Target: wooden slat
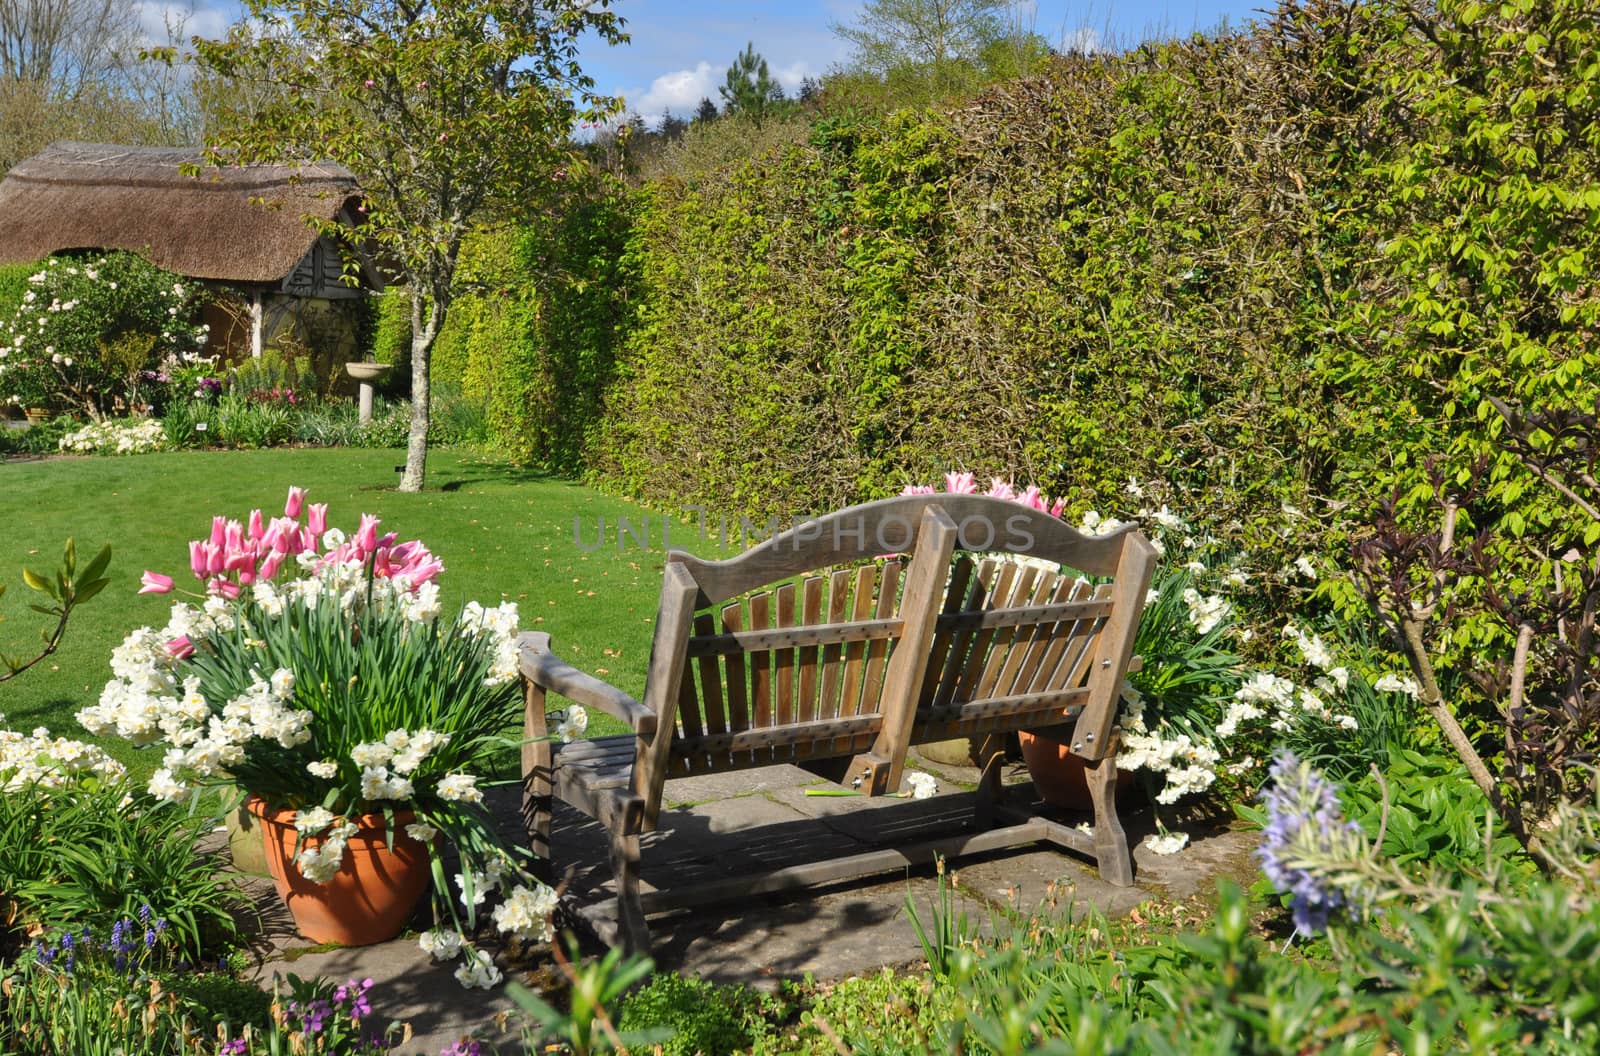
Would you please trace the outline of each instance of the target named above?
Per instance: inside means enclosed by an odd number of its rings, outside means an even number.
[[[1045,689],[1074,688],[1083,684],[1088,675],[1090,663],[1098,648],[1098,639],[1105,622],[1104,618],[1077,621],[1068,633],[1067,646],[1055,671],[1046,683]],[[1109,595],[1112,588],[1110,584],[1102,584],[1094,591],[1097,598]]]
[[[878,712],[882,690],[886,660],[889,650],[889,639],[875,639],[868,642],[862,699],[859,709],[860,713]],[[880,620],[893,618],[898,606],[898,597],[902,563],[898,560],[891,560],[882,565],[877,593],[877,616]]]
[[[702,883],[681,890],[646,892],[640,898],[646,913],[705,906],[726,900],[797,889],[929,863],[938,858],[954,858],[1046,841],[1058,842],[1079,853],[1092,854],[1093,843],[1087,835],[1042,819],[1030,819],[1023,824],[933,840],[906,847],[884,849],[781,868],[756,877],[734,877]]]
[[[844,671],[838,713],[840,717],[852,716],[860,713],[861,689],[865,664],[866,647],[861,641],[846,644],[844,655]],[[852,615],[854,620],[864,620],[872,615],[876,600],[874,589],[877,571],[875,567],[868,565],[855,570]]]
[[[986,667],[990,645],[996,633],[995,629],[981,629],[974,635],[966,661],[958,679],[952,700],[963,701],[972,699]],[[1008,561],[1003,561],[993,568],[991,582],[986,603],[987,607],[1003,606],[1010,593],[1018,571],[1018,565]]]
[[[1030,629],[1026,642],[1018,642],[1021,659],[1013,678],[997,687],[998,691],[1006,694],[1027,692],[1049,648],[1059,635],[1061,625],[1058,617],[1035,625]],[[1045,581],[1050,589],[1049,598],[1051,607],[1068,603],[1076,584],[1072,577],[1058,574]]]
[[[961,629],[973,631],[984,629],[992,630],[1050,622],[1056,622],[1108,615],[1112,609],[1109,601],[1064,601],[1007,607],[975,612],[959,612],[940,616],[938,622],[939,630],[947,633]],[[1068,577],[1061,577],[1069,585],[1075,581]],[[1041,582],[1050,583],[1048,578]]]
[[[698,699],[695,689],[695,671],[686,663],[680,685],[678,708],[678,719],[683,734],[687,736],[699,736],[704,732]]]
[[[775,650],[774,659],[774,677],[776,692],[774,718],[775,724],[785,726],[795,722],[795,683],[796,651],[791,648]],[[796,603],[794,584],[785,584],[776,591],[776,615],[778,628],[787,629],[795,626]]]
[[[994,628],[990,647],[981,672],[970,695],[966,695],[963,699],[982,699],[991,695],[1010,654],[1010,648],[1019,627],[1015,625]],[[1035,565],[1017,566],[1010,590],[999,604],[1000,608],[1026,607],[1020,603],[1031,602],[1035,582],[1039,577],[1040,570]]]
[[[814,644],[800,647],[798,651],[799,681],[796,717],[798,721],[808,721],[815,717],[817,702],[819,648]],[[808,627],[820,622],[823,580],[819,576],[806,577],[802,589],[803,594],[801,622]]]
[[[714,655],[705,655],[696,659],[701,688],[703,733],[719,733],[727,731],[721,686],[722,666]],[[702,613],[696,616],[694,625],[697,636],[703,637],[713,635],[715,628],[714,617],[709,613]]]
[[[818,720],[781,727],[752,728],[739,732],[707,736],[693,740],[686,739],[680,747],[681,753],[691,755],[707,753],[715,756],[724,753],[740,754],[781,744],[805,745],[809,744],[826,745],[841,738],[853,738],[876,733],[881,725],[881,717],[876,715],[862,715],[853,717]]]
[[[1034,639],[1041,632],[1041,624],[1016,624],[1004,652],[1003,662],[994,681],[982,690],[981,696],[1004,695],[1008,693],[1026,659]],[[1047,573],[1040,576],[1034,585],[1028,605],[1021,607],[1026,610],[1039,610],[1045,608],[1044,602],[1060,577],[1055,574]]]
[[[964,669],[976,632],[961,629],[953,634],[949,651],[938,679],[938,688],[932,700],[935,707],[948,704],[953,697],[960,680],[960,672]],[[992,559],[984,559],[977,567],[963,598],[960,612],[981,611],[988,607],[989,591],[995,575],[996,562]]]
[[[1096,763],[1115,752],[1112,733],[1119,705],[1120,691],[1131,656],[1142,607],[1154,569],[1157,554],[1154,548],[1142,535],[1134,534],[1125,538],[1112,590],[1115,606],[1100,634],[1100,646],[1094,655],[1088,680],[1090,698],[1076,725],[1072,746],[1086,761]],[[1090,768],[1103,778],[1099,785],[1091,779],[1091,791],[1095,794],[1098,816],[1102,799],[1115,789],[1115,760],[1106,765]],[[1117,877],[1107,875],[1112,882],[1119,882]]]
[[[686,646],[690,657],[712,656],[772,649],[793,648],[891,638],[900,635],[903,621],[892,617],[824,624],[807,627],[785,627],[744,630],[735,633],[695,635]]]
[[[680,551],[669,552],[668,563],[682,563],[692,574],[701,589],[699,607],[706,607],[805,572],[864,559],[891,549],[910,550],[904,525],[917,525],[929,505],[940,505],[965,533],[961,548],[1014,552],[1031,538],[1027,554],[1097,576],[1114,576],[1125,539],[1135,530],[1131,526],[1103,536],[1088,537],[1045,512],[1033,510],[1011,501],[978,495],[939,494],[895,497],[843,510],[784,532],[738,556],[724,561],[706,561]]]
[[[842,673],[842,656],[843,646],[839,644],[828,644],[823,647],[820,660],[821,674],[821,686],[815,712],[815,718],[831,718],[839,713],[839,690]],[[828,606],[829,622],[835,624],[843,622],[849,610],[849,585],[852,578],[850,571],[840,569],[830,576]]]
[[[932,704],[946,657],[950,649],[954,631],[948,628],[940,628],[936,622],[936,633],[931,646],[922,688],[919,698],[919,707],[926,707]],[[967,587],[974,567],[971,558],[963,554],[956,559],[952,566],[949,581],[946,586],[943,613],[948,616],[959,611],[965,599]]]
[[[746,652],[746,660],[751,676],[751,728],[763,728],[772,725],[771,703],[772,655],[769,649]],[[767,631],[770,627],[771,592],[761,592],[749,597],[750,631]]]
[[[743,653],[728,654],[725,660],[728,731],[739,731],[749,728],[749,713],[747,705],[747,678]],[[721,629],[724,634],[736,633],[743,628],[743,614],[741,604],[735,603],[723,607],[721,611]]]
[[[1048,687],[1070,642],[1075,620],[1058,623],[1030,682],[1026,687],[1017,687],[1022,691],[1039,691]],[[1068,601],[1077,602],[1092,600],[1093,588],[1086,580],[1078,579],[1073,581]]]

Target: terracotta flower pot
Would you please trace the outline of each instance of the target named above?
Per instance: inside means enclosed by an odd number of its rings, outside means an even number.
[[[1022,753],[1037,793],[1045,803],[1074,810],[1090,810],[1092,806],[1083,760],[1072,753],[1067,745],[1024,731],[1019,734]]]
[[[403,826],[415,820],[413,812],[396,812],[395,821],[403,830],[395,835],[393,852],[386,846],[384,819],[381,814],[363,815],[352,819],[359,829],[349,840],[341,869],[325,884],[317,884],[303,876],[294,860],[296,810],[271,810],[260,797],[250,796],[245,806],[261,823],[268,868],[279,894],[290,910],[300,934],[313,942],[360,946],[386,941],[398,935],[427,887],[431,874],[428,848],[404,833]],[[301,847],[319,847],[323,840],[308,836]]]

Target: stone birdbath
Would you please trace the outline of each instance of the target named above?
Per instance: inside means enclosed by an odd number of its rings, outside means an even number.
[[[359,387],[358,422],[363,425],[371,421],[374,393],[374,384],[392,369],[392,365],[382,363],[361,361],[345,363],[345,371],[350,377],[358,382]]]

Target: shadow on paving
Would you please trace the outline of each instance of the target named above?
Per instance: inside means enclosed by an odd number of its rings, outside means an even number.
[[[976,796],[957,787],[968,778],[963,768],[937,767],[945,792],[926,801],[806,796],[818,778],[795,767],[778,767],[669,782],[659,829],[641,839],[644,884],[673,889],[970,830]],[[823,981],[919,962],[923,956],[905,907],[909,897],[927,920],[939,894],[932,863],[868,878],[778,895],[759,895],[654,917],[650,921],[656,970],[763,987],[809,974]],[[1124,807],[1123,822],[1135,851],[1137,885],[1121,889],[1100,881],[1094,865],[1048,845],[993,852],[954,861],[955,911],[986,932],[1000,910],[1059,902],[1056,912],[1124,914],[1159,890],[1173,899],[1210,891],[1218,875],[1248,878],[1257,834],[1229,829],[1219,818],[1185,824],[1193,843],[1178,855],[1158,857],[1139,844],[1155,828],[1151,815]],[[503,989],[465,991],[452,976],[456,964],[436,965],[417,946],[414,930],[391,942],[360,948],[314,948],[294,934],[292,922],[265,878],[248,878],[246,882],[261,913],[256,979],[267,986],[275,973],[375,980],[374,1014],[409,1021],[415,1036],[400,1052],[434,1054],[514,1006]],[[603,828],[574,810],[558,803],[552,838],[554,862],[562,885],[565,924],[572,924],[572,909],[611,896],[611,875]],[[489,792],[496,823],[507,838],[521,841],[520,791],[508,785]],[[553,979],[548,948],[536,948],[525,963],[503,969],[539,990]],[[1013,767],[1005,793],[1009,803],[1038,810],[1023,771]],[[1057,811],[1050,816],[1074,826],[1090,817]],[[412,922],[418,931],[432,922],[426,902]],[[591,934],[582,934],[585,953],[605,949]],[[480,934],[480,943],[498,953],[487,925]]]

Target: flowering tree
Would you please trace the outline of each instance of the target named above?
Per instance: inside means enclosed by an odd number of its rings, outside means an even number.
[[[614,100],[597,96],[576,61],[577,39],[588,31],[613,44],[626,40],[608,1],[419,0],[416,4],[379,0],[245,0],[249,18],[220,41],[195,40],[197,62],[204,71],[252,86],[218,116],[219,126],[208,138],[207,160],[217,165],[329,158],[347,167],[359,178],[365,198],[361,239],[381,264],[390,268],[411,288],[413,409],[402,491],[420,491],[425,479],[431,352],[453,299],[459,251],[475,217],[492,202],[498,212],[535,209],[579,161],[567,133],[577,120],[601,120],[614,109]],[[319,222],[325,234],[340,235],[337,222]]]

